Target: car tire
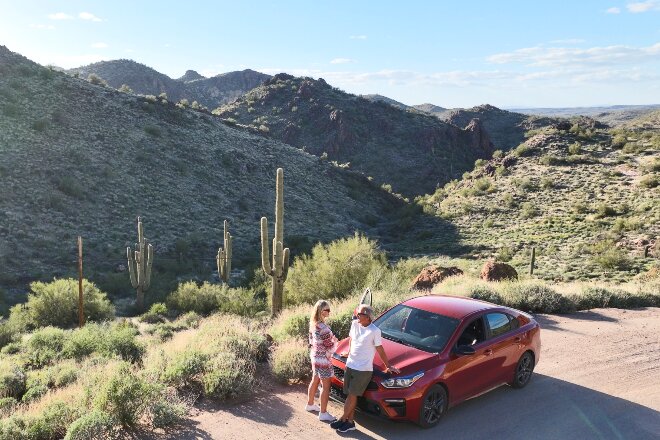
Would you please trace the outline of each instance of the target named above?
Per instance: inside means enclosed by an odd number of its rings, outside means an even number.
[[[420,408],[418,423],[422,428],[430,428],[437,425],[447,411],[448,405],[448,398],[446,390],[442,386],[435,384],[430,387],[424,394]]]
[[[531,378],[533,372],[534,366],[534,358],[532,354],[528,351],[522,355],[517,364],[516,367],[513,380],[511,384],[512,387],[518,389],[525,387],[529,382]]]

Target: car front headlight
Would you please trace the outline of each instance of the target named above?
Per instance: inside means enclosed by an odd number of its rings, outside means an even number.
[[[385,380],[380,383],[386,388],[405,388],[409,387],[415,383],[419,379],[424,375],[424,372],[419,372],[414,374],[406,376],[397,377],[393,377]]]

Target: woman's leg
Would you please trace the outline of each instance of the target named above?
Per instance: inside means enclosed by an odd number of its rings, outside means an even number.
[[[320,398],[320,412],[327,412],[327,406],[329,398],[331,383],[331,378],[325,378],[321,379],[322,387]]]
[[[313,405],[314,403],[315,394],[319,384],[320,380],[319,376],[316,374],[314,374],[310,383],[308,387],[308,405]],[[327,403],[327,398],[326,401]]]

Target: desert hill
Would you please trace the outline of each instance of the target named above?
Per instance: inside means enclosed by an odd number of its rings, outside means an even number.
[[[383,102],[398,108],[405,110],[409,108],[408,106],[400,102],[388,97],[382,95],[376,94],[366,94],[364,95],[359,95],[363,98],[373,102]]]
[[[433,104],[427,103],[411,106],[420,111],[438,116],[439,116],[451,110]]]
[[[646,112],[639,115],[631,118],[623,123],[622,124],[623,127],[633,129],[649,129],[660,130],[660,110],[653,110],[655,111]]]
[[[478,118],[486,129],[490,136],[496,149],[507,151],[518,146],[524,139],[524,135],[526,131],[558,123],[558,120],[546,117],[531,116],[500,109],[491,105],[486,104],[468,109],[455,109],[435,113],[439,118],[447,122],[460,127],[464,127],[469,124],[471,120]]]
[[[611,280],[625,280],[648,269],[660,253],[660,245],[657,241],[660,234],[660,130],[630,130],[608,129],[587,117],[576,122],[529,132],[530,137],[516,149],[480,164],[460,181],[452,182],[421,201],[424,210],[450,221],[455,225],[463,243],[477,250],[476,255],[497,257],[504,261],[512,260],[518,268],[529,264],[531,246],[537,247],[537,276],[551,280],[567,280],[597,278]],[[442,242],[434,244],[429,241],[428,246],[442,247]],[[645,249],[650,258],[644,258]]]
[[[193,70],[189,70],[180,78],[175,80],[149,67],[131,60],[123,60],[104,61],[68,70],[67,73],[79,76],[84,79],[93,74],[104,80],[113,88],[118,88],[125,84],[131,88],[134,93],[148,95],[159,95],[165,92],[169,100],[177,102],[182,99],[187,99],[190,103],[196,101],[203,106],[212,109],[222,104],[232,101],[238,96],[259,85],[271,76],[248,69],[241,71],[224,73],[210,78],[205,78]]]
[[[645,115],[659,109],[660,105],[616,105],[614,106],[576,107],[560,108],[539,108],[511,109],[510,111],[533,115],[568,118],[578,116],[585,116],[597,120],[610,126],[620,126],[635,118]]]
[[[146,236],[155,246],[156,258],[153,290],[162,294],[170,292],[176,276],[199,272],[204,279],[214,273],[214,256],[221,241],[223,220],[228,218],[234,241],[234,267],[238,269],[259,264],[259,218],[265,215],[273,222],[275,173],[277,166],[285,169],[285,243],[295,252],[318,240],[325,241],[362,231],[387,243],[396,237],[402,202],[357,173],[349,172],[283,143],[229,126],[208,113],[181,108],[168,101],[119,92],[42,67],[0,46],[0,171],[3,187],[0,199],[0,288],[24,287],[30,281],[75,274],[75,238],[81,234],[85,243],[85,275],[114,294],[129,294],[131,290],[124,268],[126,248],[136,241],[135,218],[142,215]]]
[[[433,191],[437,186],[457,177],[472,167],[476,159],[490,157],[493,150],[488,134],[476,120],[463,129],[416,111],[406,111],[383,102],[373,102],[364,98],[346,93],[330,86],[323,79],[298,78],[285,74],[279,74],[233,102],[215,110],[214,113],[231,122],[251,126],[272,138],[280,140],[310,153],[343,163],[350,162],[350,168],[373,177],[377,183],[390,185],[395,192],[407,195],[416,195]]]

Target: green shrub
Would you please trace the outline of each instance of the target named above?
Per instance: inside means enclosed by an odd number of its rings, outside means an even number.
[[[32,401],[37,400],[48,392],[48,388],[45,384],[38,383],[33,386],[27,389],[20,400],[24,403],[28,403]]]
[[[204,373],[207,369],[207,364],[209,360],[209,355],[195,350],[189,350],[178,354],[165,369],[161,375],[161,380],[168,384],[180,389],[185,387],[189,387],[195,384],[199,384]]]
[[[4,397],[0,398],[0,415],[7,414],[11,413],[15,408],[18,404],[18,402],[15,398],[11,397]]]
[[[108,381],[101,386],[94,400],[94,404],[95,408],[105,412],[124,426],[134,426],[145,411],[153,396],[155,391],[154,387],[139,377],[127,363],[122,363]]]
[[[289,305],[305,303],[313,303],[319,298],[329,299],[346,297],[356,290],[362,290],[365,286],[365,279],[373,268],[385,265],[384,255],[376,249],[377,243],[363,236],[355,235],[354,237],[339,239],[326,245],[318,243],[312,250],[312,255],[302,255],[294,260],[293,264],[289,271],[288,279],[285,285],[285,302]]]
[[[311,366],[307,341],[300,338],[292,338],[278,343],[273,351],[271,359],[271,368],[276,378],[284,382],[291,381],[299,381],[308,377],[311,373]]]
[[[533,151],[531,147],[524,143],[521,143],[517,148],[513,150],[512,155],[517,157],[521,157],[533,155]]]
[[[502,298],[498,292],[486,286],[477,285],[470,288],[467,295],[468,297],[488,302],[495,304],[502,304]]]
[[[4,398],[9,397],[20,399],[25,392],[26,388],[26,374],[22,369],[14,365],[0,365],[0,397]]]
[[[154,428],[164,428],[179,423],[186,414],[188,410],[187,406],[182,402],[173,400],[159,399],[152,404],[149,408],[151,423]]]
[[[67,336],[64,330],[49,326],[36,331],[31,335],[26,344],[25,350],[29,360],[29,364],[35,367],[41,367],[49,364],[62,356],[62,352]]]
[[[141,364],[143,356],[145,352],[145,347],[135,338],[139,333],[135,328],[124,325],[116,325],[107,334],[101,352],[107,356],[119,356],[122,360],[133,363]]]
[[[103,86],[104,87],[108,85],[106,81],[97,75],[93,73],[89,75],[87,79],[91,84]]]
[[[74,421],[68,428],[64,440],[93,440],[110,438],[113,430],[113,422],[111,416],[104,412],[97,410],[92,410]]]
[[[78,378],[79,368],[73,365],[62,364],[58,364],[51,373],[52,381],[52,386],[58,388],[63,387],[75,382]]]
[[[612,207],[609,205],[605,203],[601,203],[596,206],[595,213],[597,218],[603,218],[613,216],[617,214],[616,210]]]
[[[658,187],[660,184],[660,179],[658,176],[649,174],[649,175],[644,176],[641,180],[640,178],[639,185],[645,188],[649,188],[649,189]]]
[[[5,321],[0,322],[0,348],[11,343],[16,339],[18,332],[15,325],[12,323]]]
[[[522,204],[521,209],[521,217],[527,219],[535,217],[539,215],[539,211],[537,207],[533,204],[530,202],[526,202]]]
[[[0,351],[0,353],[7,355],[15,354],[20,352],[22,348],[22,344],[19,342],[11,342],[3,347]]]
[[[293,310],[286,311],[279,316],[272,328],[272,335],[275,340],[284,340],[293,337],[307,338],[309,331],[309,318],[311,307],[310,305],[308,309],[299,307]]]
[[[159,323],[165,321],[168,312],[165,303],[156,303],[152,304],[149,310],[140,316],[139,320],[142,322],[151,323]]]
[[[27,320],[26,325],[33,327],[55,326],[65,328],[78,325],[78,281],[73,279],[60,279],[49,283],[37,282],[31,283],[25,310],[21,312],[22,307],[15,307],[11,309],[10,321],[19,321],[19,316],[14,318],[14,314],[26,313],[20,318]],[[105,293],[101,292],[93,283],[83,279],[83,292],[86,321],[100,321],[112,319],[114,315],[114,308],[107,298]]]
[[[603,247],[596,247],[596,251],[592,254],[592,261],[596,264],[607,270],[627,270],[631,264],[631,260],[625,252],[613,245],[603,249]]]
[[[189,328],[198,328],[201,320],[201,316],[196,313],[191,311],[184,314],[179,317],[174,323],[179,323]]]
[[[222,400],[232,398],[249,393],[254,391],[256,366],[253,360],[236,356],[236,354],[229,352],[221,352],[209,360],[208,369],[202,380],[205,394],[211,397]]]
[[[72,422],[80,416],[79,411],[65,402],[58,401],[50,404],[43,410],[41,414],[33,418],[29,419],[29,424],[26,430],[28,439],[41,439],[46,440],[63,438],[66,434],[67,428]]]
[[[519,284],[515,283],[508,286],[504,299],[508,306],[527,311],[542,313],[561,313],[570,311],[575,307],[568,299],[548,286],[541,284]]]
[[[205,282],[202,286],[198,286],[195,282],[190,281],[178,285],[178,289],[167,297],[167,307],[182,312],[188,312],[192,311],[202,315],[207,315],[216,310],[218,306],[217,299],[217,290],[214,285]]]
[[[106,335],[108,331],[107,326],[102,326],[97,324],[89,323],[83,327],[75,330],[70,333],[63,344],[62,355],[65,358],[72,358],[80,360],[97,351],[101,351]]]

